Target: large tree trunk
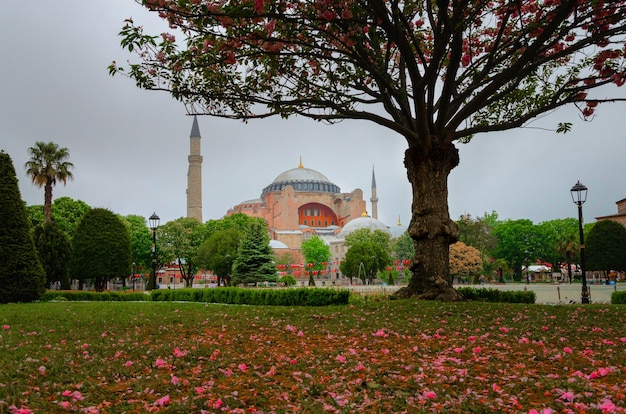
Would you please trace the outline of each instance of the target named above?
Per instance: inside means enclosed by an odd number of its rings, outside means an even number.
[[[450,219],[448,207],[448,176],[452,169],[458,165],[459,160],[458,151],[452,143],[435,144],[427,154],[415,148],[409,148],[405,153],[405,165],[413,193],[412,216],[408,231],[414,242],[415,254],[411,266],[412,276],[408,286],[396,292],[396,297],[406,297],[417,296],[422,299],[449,301],[463,300],[463,296],[453,289],[449,268],[449,245],[458,241],[459,231],[455,222]]]

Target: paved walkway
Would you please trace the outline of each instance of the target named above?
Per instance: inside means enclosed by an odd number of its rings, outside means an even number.
[[[560,304],[581,303],[581,284],[539,284],[507,283],[505,284],[465,285],[459,285],[454,287],[470,287],[481,288],[479,287],[507,290],[533,290],[536,294],[536,304]],[[588,285],[591,303],[610,304],[611,293],[616,289],[616,286],[610,285]],[[340,286],[343,288],[348,288],[360,293],[371,293],[382,292],[390,294],[401,287],[399,286],[382,286],[378,285],[368,286]],[[621,283],[617,285],[617,290],[626,291],[626,283]]]

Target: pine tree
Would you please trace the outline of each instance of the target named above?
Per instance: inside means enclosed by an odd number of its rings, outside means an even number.
[[[232,270],[232,285],[255,283],[269,281],[276,281],[277,276],[275,267],[273,251],[269,244],[269,237],[264,226],[257,222],[251,224],[246,235],[240,244],[237,255]]]
[[[4,152],[0,151],[0,212],[0,264],[0,303],[17,302],[28,302],[37,300],[45,291],[45,273],[37,254],[30,231],[26,209],[21,197],[14,167],[10,156]]]

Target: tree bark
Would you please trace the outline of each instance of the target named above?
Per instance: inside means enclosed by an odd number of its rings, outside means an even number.
[[[44,223],[51,223],[51,214],[52,194],[52,186],[51,182],[47,182],[44,187]]]
[[[448,177],[451,170],[457,166],[459,161],[458,150],[451,142],[438,142],[426,153],[413,146],[406,150],[404,162],[413,193],[412,216],[408,231],[415,245],[415,255],[410,266],[412,276],[408,286],[397,291],[395,296],[402,298],[414,296],[429,300],[454,301],[463,300],[463,296],[453,289],[449,266],[449,245],[458,241],[459,233],[458,227],[454,221],[450,219],[448,207]]]

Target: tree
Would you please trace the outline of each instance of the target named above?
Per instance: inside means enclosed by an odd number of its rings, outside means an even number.
[[[372,241],[359,241],[350,246],[347,252],[344,260],[340,265],[341,272],[350,278],[350,283],[352,283],[352,278],[356,276],[360,278],[363,284],[372,284],[374,279],[378,272],[383,270],[391,261],[388,251],[378,244]]]
[[[70,283],[68,269],[68,264],[71,257],[71,245],[65,233],[61,231],[56,222],[52,222],[43,224],[36,227],[33,234],[34,242],[41,262],[46,274],[47,278],[46,286],[55,285],[57,289],[70,290]]]
[[[392,257],[396,260],[402,261],[406,260],[410,260],[415,254],[413,241],[406,230],[403,234],[391,240],[391,247]]]
[[[221,286],[223,280],[226,285],[230,284],[232,264],[237,256],[237,249],[245,234],[234,228],[225,228],[214,233],[205,241],[201,245],[198,250],[197,259],[197,263],[199,267],[212,270],[217,275],[218,279],[217,285]]]
[[[88,204],[81,200],[74,200],[69,197],[61,197],[54,200],[51,209],[52,220],[56,222],[62,232],[63,231],[70,240],[78,224],[82,218],[91,208]]]
[[[33,183],[39,187],[44,187],[44,222],[48,224],[51,220],[52,188],[58,181],[62,181],[65,186],[67,180],[73,177],[70,170],[74,165],[66,159],[70,158],[68,148],[61,148],[56,144],[52,142],[45,143],[39,141],[32,147],[28,149],[30,160],[25,163],[25,168],[27,173],[31,178]]]
[[[460,241],[450,246],[450,274],[452,275],[466,280],[480,274],[483,269],[483,262],[480,251],[472,246],[468,246],[464,243]]]
[[[314,236],[309,239],[301,243],[301,251],[304,257],[305,263],[307,265],[311,265],[306,267],[309,272],[309,286],[315,286],[315,281],[313,277],[313,271],[318,272],[326,268],[327,264],[331,258],[331,254],[329,246],[320,238],[318,236]]]
[[[60,230],[71,240],[74,232],[79,222],[85,214],[91,207],[81,200],[74,200],[69,197],[61,197],[54,200],[51,207],[51,215],[52,221],[56,222]],[[28,214],[33,228],[44,223],[44,205],[27,206]]]
[[[518,220],[507,220],[496,225],[493,231],[497,240],[496,257],[504,259],[515,272],[514,278],[519,281],[522,276],[522,267],[528,265],[537,259],[538,240],[536,229],[531,220],[524,219]]]
[[[166,262],[175,262],[179,268],[182,277],[185,282],[186,287],[192,287],[194,277],[197,271],[197,266],[196,262],[198,249],[206,237],[206,229],[197,219],[182,217],[169,222],[157,229],[159,256],[159,260]]]
[[[131,258],[133,263],[135,263],[135,270],[139,270],[139,273],[143,273],[143,269],[150,269],[152,258],[152,253],[151,249],[152,245],[152,232],[148,227],[146,218],[138,215],[129,215],[122,218],[122,220],[127,228],[131,243]]]
[[[131,243],[128,231],[121,219],[109,210],[102,208],[95,208],[88,211],[79,223],[72,241],[72,249],[73,253],[70,268],[70,273],[73,279],[77,279],[82,282],[90,279],[94,281],[95,291],[103,291],[106,287],[109,280],[119,277],[124,279],[130,274],[131,266]]]
[[[354,231],[349,234],[345,236],[345,246],[349,247],[359,242],[367,241],[375,243],[385,250],[390,251],[390,243],[391,237],[389,233],[379,230],[372,230],[368,228],[362,228]]]
[[[37,300],[45,291],[46,275],[37,255],[31,234],[25,207],[21,197],[14,167],[10,156],[3,151],[0,151],[0,209],[0,269],[0,303],[17,302],[29,302]]]
[[[257,221],[251,224],[248,230],[238,248],[237,254],[232,267],[232,285],[255,283],[269,281],[276,281],[277,274],[273,257],[273,251],[269,244],[269,237],[267,233],[267,226]]]
[[[626,228],[622,225],[614,221],[608,220],[603,220],[596,223],[585,238],[586,266],[588,270],[602,271],[607,279],[611,270],[616,271],[626,271]]]
[[[448,175],[460,163],[456,143],[468,142],[477,134],[523,127],[539,116],[566,105],[576,105],[584,119],[591,119],[597,104],[621,99],[609,95],[611,85],[622,86],[626,81],[623,38],[626,33],[626,0],[600,1],[563,0],[559,1],[403,1],[358,0],[294,1],[245,0],[236,2],[207,1],[147,0],[141,3],[162,18],[177,32],[151,36],[129,18],[120,33],[122,46],[139,57],[125,69],[114,62],[108,67],[111,74],[124,73],[133,78],[139,88],[169,91],[175,99],[183,101],[189,112],[245,120],[274,116],[287,117],[296,115],[330,123],[350,119],[370,121],[403,136],[407,144],[404,162],[413,193],[412,218],[408,231],[415,243],[415,256],[411,266],[413,275],[408,286],[396,294],[401,297],[419,294],[424,299],[459,300],[463,297],[453,289],[449,269],[449,245],[459,240],[459,229],[448,213]],[[566,132],[571,126],[568,122],[557,125],[557,132]],[[175,40],[180,32],[185,40]]]

